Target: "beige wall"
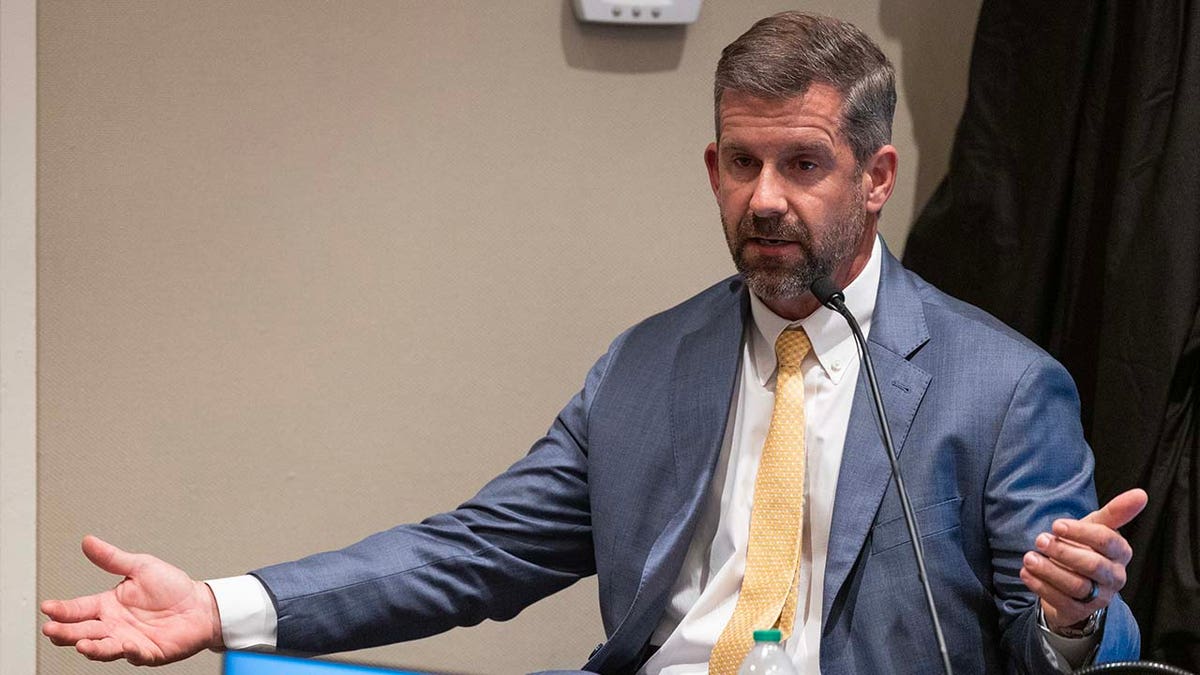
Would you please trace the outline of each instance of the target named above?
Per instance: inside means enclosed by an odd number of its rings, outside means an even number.
[[[29,673],[35,670],[37,614],[36,591],[36,359],[36,210],[36,8],[34,0],[0,0],[0,673]]]
[[[92,592],[113,583],[78,554],[78,540],[90,532],[176,562],[198,577],[219,576],[329,548],[454,505],[523,453],[577,388],[587,368],[619,330],[732,272],[700,161],[711,131],[710,77],[719,50],[758,17],[797,2],[708,0],[698,23],[685,29],[615,29],[578,26],[566,2],[240,2],[43,0],[39,5],[39,596],[56,597]],[[826,0],[802,6],[854,20],[879,41],[901,71],[896,139],[903,174],[882,228],[898,251],[912,215],[940,177],[961,103],[977,1]],[[489,624],[412,644],[353,654],[359,660],[473,672],[577,666],[602,636],[590,579],[502,624]],[[91,667],[71,652],[41,645],[40,673],[128,672],[131,667]],[[203,655],[164,673],[217,673],[217,656]]]

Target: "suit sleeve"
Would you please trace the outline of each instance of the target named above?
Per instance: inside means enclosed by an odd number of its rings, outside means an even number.
[[[511,618],[528,605],[595,572],[588,493],[587,433],[589,408],[623,339],[622,335],[590,370],[583,388],[559,414],[545,436],[536,442],[529,453],[456,510],[380,532],[341,550],[323,553],[254,571],[270,593],[278,615],[278,650],[315,654],[349,650],[425,637],[455,627]]]
[[[1040,638],[1036,597],[1019,578],[1023,555],[1033,548],[1036,535],[1049,530],[1055,518],[1080,518],[1096,508],[1092,454],[1083,438],[1077,393],[1068,372],[1049,356],[1042,356],[1029,365],[1016,385],[998,435],[984,496],[985,523],[992,552],[993,586],[1006,650],[1010,657],[1011,671],[1031,673],[1059,673],[1048,659]],[[1138,630],[1128,606],[1117,595],[1110,604],[1095,662],[1136,658],[1139,650]]]

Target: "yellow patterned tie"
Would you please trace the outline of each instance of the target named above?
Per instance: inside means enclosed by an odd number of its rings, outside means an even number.
[[[753,630],[779,627],[785,640],[792,631],[797,599],[797,575],[799,567],[805,479],[805,434],[804,385],[801,363],[812,346],[803,329],[788,329],[776,342],[778,365],[774,407],[755,482],[745,571],[734,612],[715,645],[709,661],[709,675],[729,675],[735,673],[753,644]]]

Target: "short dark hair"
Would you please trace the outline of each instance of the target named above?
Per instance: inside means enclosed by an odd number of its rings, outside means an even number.
[[[814,83],[829,84],[841,94],[843,101],[841,129],[848,141],[860,167],[879,148],[890,142],[896,100],[894,68],[876,44],[854,25],[833,18],[793,11],[788,11],[762,19],[724,49],[716,69],[714,92],[715,116],[718,139],[720,134],[720,108],[724,91],[731,90],[765,98],[788,98],[801,95]]]

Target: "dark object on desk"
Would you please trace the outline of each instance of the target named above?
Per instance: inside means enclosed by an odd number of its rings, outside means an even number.
[[[1115,675],[1132,675],[1149,674],[1172,675],[1195,675],[1189,671],[1173,666],[1156,662],[1142,661],[1133,662],[1127,661],[1093,665],[1074,672],[1074,675],[1098,675],[1102,674]]]

